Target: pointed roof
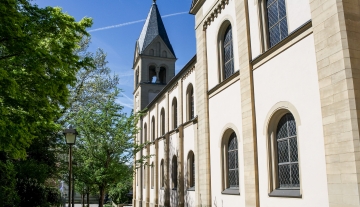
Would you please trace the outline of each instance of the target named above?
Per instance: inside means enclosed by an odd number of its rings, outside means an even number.
[[[141,54],[142,54],[146,47],[158,36],[160,36],[166,45],[172,53],[175,57],[175,55],[174,51],[170,42],[166,31],[161,17],[159,11],[157,7],[156,1],[153,1],[153,3],[147,18],[143,27],[142,31],[138,40],[139,52]]]

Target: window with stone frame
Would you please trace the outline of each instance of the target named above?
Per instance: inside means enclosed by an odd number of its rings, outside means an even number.
[[[177,127],[177,118],[178,120],[177,111],[177,101],[176,97],[174,97],[172,103],[172,119],[173,117],[172,121],[173,125],[173,129],[176,129]]]
[[[194,108],[194,92],[193,85],[191,84],[189,84],[187,88],[187,94],[186,92],[187,101],[186,99],[187,103],[187,120],[190,120],[194,118],[194,113],[195,115]]]
[[[178,168],[177,157],[174,155],[172,159],[172,187],[173,189],[177,189],[178,183],[178,171],[177,173]]]
[[[287,20],[286,5],[285,0],[266,0],[266,13],[268,34],[269,44],[270,49],[272,47],[288,36],[288,29]]]
[[[231,24],[230,24],[225,31],[225,33],[223,37],[223,78],[224,80],[231,76],[234,72],[234,60],[233,43],[232,28]]]

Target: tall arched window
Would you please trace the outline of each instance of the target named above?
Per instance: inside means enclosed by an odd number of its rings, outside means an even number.
[[[239,179],[238,162],[239,164],[238,157],[238,145],[237,138],[235,133],[232,133],[229,139],[228,146],[228,179],[229,187],[232,188],[238,188],[239,186]]]
[[[224,35],[223,42],[223,52],[224,58],[223,56],[224,67],[223,65],[224,70],[223,73],[224,79],[226,79],[231,76],[234,72],[234,61],[233,46],[232,29],[231,25],[229,25],[226,30]]]
[[[155,139],[155,118],[153,115],[151,122],[151,132],[152,138],[151,136],[153,142]]]
[[[270,47],[272,47],[288,36],[288,29],[286,13],[286,9],[285,0],[267,0],[266,2],[268,27],[269,37],[269,43]]]
[[[165,184],[164,183],[165,179],[164,174],[164,159],[162,159],[160,163],[160,184],[161,188],[164,188]]]
[[[173,129],[176,129],[177,127],[177,101],[176,97],[174,97],[172,103],[172,109],[173,125]]]
[[[172,159],[172,185],[173,189],[176,189],[177,187],[177,173],[178,175],[177,171],[178,167],[177,169],[178,165],[177,167],[177,157],[174,155]]]
[[[281,118],[278,124],[276,134],[276,142],[277,156],[278,164],[277,162],[278,172],[278,188],[283,189],[295,189],[300,187],[299,171],[298,154],[297,137],[296,128],[296,124],[293,116],[291,113],[287,113]]]
[[[187,170],[188,176],[187,176],[188,178],[188,185],[190,189],[190,190],[194,190],[195,184],[195,157],[193,151],[190,151],[188,155],[188,161],[187,159],[188,166],[187,164],[188,168],[188,172]]]
[[[152,162],[151,167],[151,187],[153,190],[154,186],[154,176],[155,178],[154,171],[154,162]]]
[[[161,135],[164,135],[165,133],[165,111],[163,107],[161,110],[160,116],[161,118],[161,127],[160,125],[161,129]]]
[[[144,139],[143,142],[146,143],[147,141],[147,125],[145,122],[143,130],[143,135]]]
[[[194,92],[192,84],[189,84],[188,88],[187,89],[187,119],[190,120],[194,118]]]

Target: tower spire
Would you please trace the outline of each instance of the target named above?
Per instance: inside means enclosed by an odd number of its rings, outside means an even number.
[[[156,4],[156,0],[153,0],[153,4]]]

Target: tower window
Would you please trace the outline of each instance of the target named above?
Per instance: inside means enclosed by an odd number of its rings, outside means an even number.
[[[165,184],[164,183],[165,179],[164,174],[164,159],[162,159],[160,165],[160,184],[161,188],[164,188]]]
[[[194,118],[194,93],[192,84],[190,84],[187,89],[187,114],[188,120],[190,120]]]

